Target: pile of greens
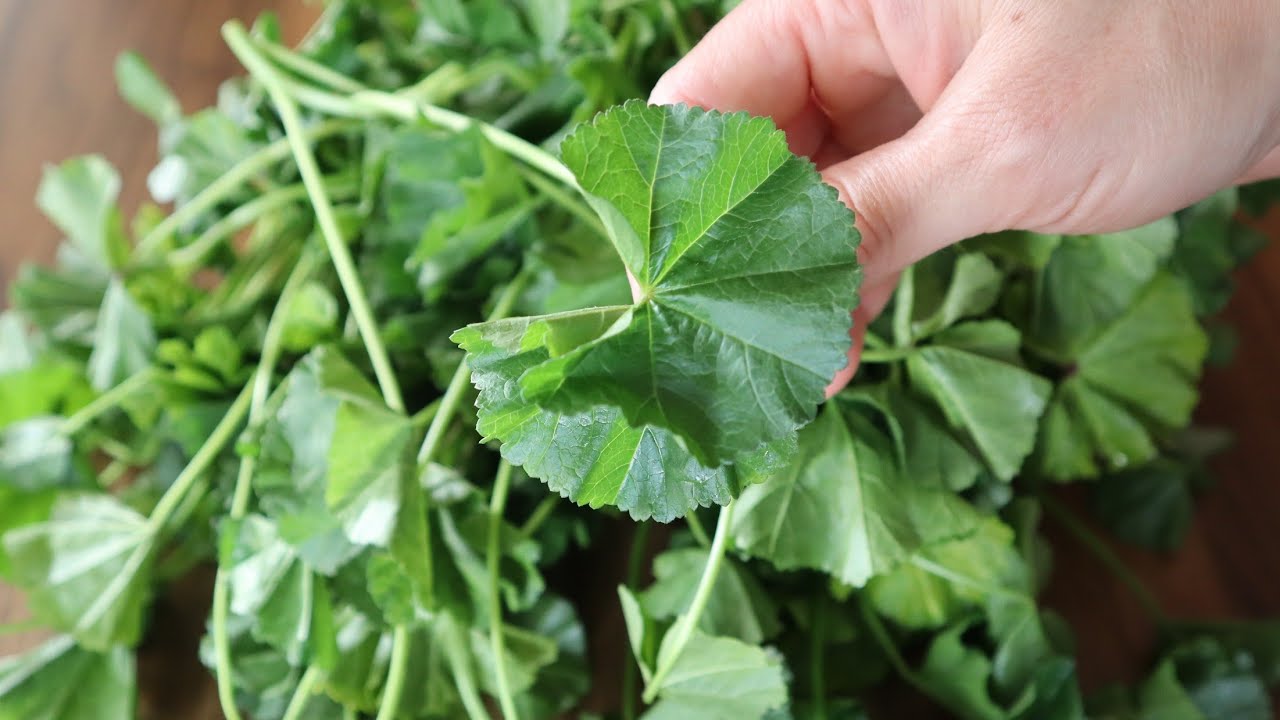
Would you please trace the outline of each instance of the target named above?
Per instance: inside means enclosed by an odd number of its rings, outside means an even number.
[[[0,720],[126,718],[136,713],[135,648],[151,634],[153,600],[179,579],[217,568],[202,653],[229,718],[809,718],[895,717],[877,709],[885,688],[906,685],[959,718],[1271,718],[1267,688],[1280,680],[1280,625],[1188,623],[1169,619],[1143,594],[1162,632],[1161,657],[1145,683],[1081,698],[1067,625],[1035,599],[1050,571],[1050,550],[1037,531],[1044,512],[1101,547],[1051,492],[1055,483],[1088,482],[1097,519],[1123,540],[1163,550],[1178,546],[1221,433],[1188,425],[1202,365],[1230,357],[1232,333],[1211,319],[1231,294],[1230,272],[1262,243],[1236,216],[1266,208],[1269,187],[1230,190],[1146,227],[1106,236],[1063,237],[1010,233],[972,239],[908,269],[888,310],[870,329],[857,381],[826,403],[823,386],[844,363],[860,277],[852,215],[767,119],[635,101],[728,7],[718,0],[334,0],[298,50],[283,48],[273,18],[223,32],[249,76],[224,83],[216,106],[188,116],[138,56],[124,55],[116,68],[123,97],[158,124],[161,160],[147,181],[153,199],[126,224],[117,202],[121,179],[101,157],[78,157],[48,171],[36,200],[66,237],[55,268],[26,267],[0,320],[0,578],[25,589],[36,618],[59,634],[28,654],[0,661]]]

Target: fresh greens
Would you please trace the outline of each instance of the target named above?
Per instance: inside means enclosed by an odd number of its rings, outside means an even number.
[[[1056,498],[1055,483],[1088,481],[1094,515],[1120,539],[1171,552],[1182,539],[1220,434],[1188,425],[1203,363],[1224,356],[1223,329],[1209,318],[1231,294],[1230,272],[1260,245],[1234,212],[1265,206],[1271,186],[1225,191],[1167,219],[1117,234],[1067,238],[1011,231],[969,240],[908,268],[889,307],[868,329],[858,378],[830,401],[823,390],[846,360],[861,277],[852,215],[767,118],[642,103],[643,92],[734,2],[678,0],[480,2],[333,0],[300,48],[283,48],[273,17],[223,33],[250,75],[225,82],[216,106],[187,115],[157,74],[129,53],[116,66],[122,96],[158,125],[160,161],[147,180],[153,200],[126,224],[117,172],[96,155],[49,169],[36,201],[66,237],[54,267],[24,269],[0,323],[0,576],[26,591],[36,620],[60,633],[25,655],[0,661],[0,718],[131,718],[140,704],[134,652],[156,634],[154,600],[192,572],[216,576],[201,651],[229,720],[623,717],[829,720],[879,717],[878,690],[900,679],[951,716],[995,720],[1270,717],[1268,689],[1280,682],[1280,634],[1274,624],[1175,623],[1126,575],[1162,632],[1155,672],[1138,686],[1082,697],[1066,625],[1037,601],[1051,563],[1037,524],[1043,510],[1121,574],[1124,566]]]

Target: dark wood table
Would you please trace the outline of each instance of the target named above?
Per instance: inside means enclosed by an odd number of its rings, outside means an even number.
[[[155,161],[155,135],[148,121],[129,109],[115,94],[113,58],[126,48],[140,51],[176,91],[187,111],[212,104],[219,81],[241,70],[217,34],[220,23],[235,16],[249,21],[264,8],[278,11],[288,38],[299,38],[319,8],[311,3],[263,0],[0,0],[0,216],[6,237],[0,244],[0,289],[21,260],[49,260],[59,234],[39,214],[32,203],[43,165],[82,153],[101,152],[120,169],[124,180],[123,207],[132,209],[145,194],[145,177]],[[1118,548],[1163,601],[1169,614],[1226,618],[1280,617],[1280,491],[1280,378],[1280,245],[1276,243],[1239,274],[1239,291],[1225,314],[1240,332],[1241,342],[1234,367],[1207,373],[1200,419],[1233,429],[1238,443],[1214,464],[1221,481],[1200,503],[1189,541],[1180,552],[1167,556]],[[1114,680],[1132,680],[1144,670],[1153,631],[1127,590],[1067,537],[1049,527],[1056,542],[1056,575],[1046,599],[1077,627],[1081,677],[1087,689]],[[0,622],[21,615],[20,599],[0,586]],[[216,710],[187,710],[167,717],[216,717]],[[13,640],[0,637],[0,654],[13,650]],[[1272,237],[1280,237],[1280,216],[1270,223]]]

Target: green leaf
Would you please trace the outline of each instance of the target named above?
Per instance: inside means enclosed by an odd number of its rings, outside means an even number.
[[[762,717],[771,710],[782,707],[787,701],[787,690],[780,658],[760,648],[731,638],[716,637],[694,630],[689,642],[659,689],[658,702],[643,716],[644,720],[685,720],[689,718],[712,720],[737,720]]]
[[[780,632],[777,608],[756,579],[744,566],[727,557],[723,562],[705,609],[699,619],[698,629],[710,635],[732,637],[750,644],[759,644]],[[659,620],[674,618],[688,610],[708,559],[708,552],[698,547],[667,551],[655,558],[653,568],[655,582],[642,593],[641,600],[649,616]]]
[[[1051,391],[1050,383],[1004,358],[990,356],[1008,354],[1011,339],[1016,349],[1016,332],[1004,323],[988,322],[955,326],[954,340],[949,343],[947,336],[940,336],[935,344],[922,348],[908,358],[908,370],[914,386],[938,405],[953,428],[965,434],[972,440],[994,474],[1002,480],[1011,480],[1035,445],[1037,423]]]
[[[126,52],[117,57],[115,68],[115,75],[120,94],[131,106],[148,117],[158,126],[162,128],[181,119],[181,107],[171,91],[149,66],[141,56],[133,52]]]
[[[1037,281],[1036,296],[1029,334],[1037,346],[1069,358],[1077,354],[1113,320],[1126,310],[1152,278],[1173,249],[1178,227],[1172,218],[1163,218],[1151,224],[1115,234],[1064,237]]]
[[[887,572],[923,546],[968,534],[974,529],[974,515],[969,506],[945,488],[923,487],[901,474],[891,440],[855,409],[844,413],[829,405],[812,425],[801,432],[799,452],[790,464],[747,488],[736,503],[732,536],[739,549],[783,569],[803,567],[825,571],[846,584],[859,587],[878,574]]]
[[[89,649],[106,651],[116,644],[136,644],[141,632],[143,617],[151,591],[150,564],[154,535],[145,518],[108,495],[71,495],[58,500],[47,522],[18,528],[7,533],[3,540],[18,584],[29,593],[31,607],[39,619],[75,637],[77,643]]]
[[[93,264],[100,268],[106,268],[115,264],[125,254],[122,218],[116,205],[120,189],[120,177],[114,168],[101,156],[93,155],[70,159],[58,166],[47,167],[37,193],[37,203],[46,216],[65,233],[69,241]]]
[[[95,394],[75,364],[42,357],[40,361],[29,367],[0,374],[0,429],[17,421],[55,415],[68,416],[92,400]]]
[[[965,624],[958,624],[939,634],[929,646],[924,665],[919,672],[931,695],[963,720],[1004,720],[1008,714],[991,699],[988,688],[992,665],[986,655],[965,645],[960,638],[969,627]]]
[[[691,109],[647,106],[637,101],[604,113],[563,141],[564,162],[574,171],[628,269],[638,280],[641,300],[629,308],[610,308],[611,324],[553,350],[549,358],[504,379],[515,382],[524,400],[558,412],[582,413],[603,405],[617,407],[631,427],[653,426],[672,430],[702,464],[713,467],[751,454],[770,441],[785,437],[811,420],[832,375],[847,363],[848,336],[860,275],[854,254],[857,238],[849,212],[807,162],[788,153],[784,136],[767,120]],[[491,336],[500,331],[485,325],[472,327],[468,338]]]
[[[338,332],[339,309],[337,300],[329,290],[321,284],[313,282],[305,285],[292,297],[284,316],[282,335],[282,346],[287,350],[293,352],[305,352],[330,339]]]
[[[867,586],[867,598],[878,613],[908,628],[921,629],[937,628],[957,620],[964,614],[984,605],[990,595],[1009,592],[1025,579],[1020,572],[1022,565],[1016,549],[1012,530],[995,517],[984,518],[973,536],[924,548],[907,563],[886,574],[874,578]]]
[[[547,483],[549,488],[578,503],[595,507],[613,505],[639,519],[653,518],[664,523],[700,506],[727,503],[739,489],[732,473],[725,469],[708,469],[687,452],[671,432],[652,426],[637,429],[628,424],[621,412],[605,405],[577,413],[552,412],[525,401],[512,379],[547,360],[558,349],[604,330],[626,311],[622,308],[598,308],[538,318],[523,318],[494,322],[462,329],[452,336],[467,352],[474,385],[479,389],[477,430],[487,439],[502,440],[501,453],[508,461]]]
[[[911,271],[914,296],[911,305],[910,331],[913,339],[924,338],[965,318],[980,315],[991,309],[997,299],[1004,276],[986,256],[972,253],[939,252],[919,262]]]
[[[1009,230],[984,235],[966,240],[961,245],[962,249],[978,251],[992,257],[998,258],[1032,270],[1041,270],[1048,264],[1054,252],[1063,241],[1063,235],[1044,235],[1025,231]]]
[[[16,423],[0,429],[0,485],[30,491],[69,485],[75,480],[72,461],[73,446],[71,440],[61,432],[65,419],[58,417],[38,417]]]
[[[1073,375],[1058,386],[1046,418],[1039,454],[1040,468],[1051,477],[1065,480],[1096,475],[1099,467],[1117,470],[1149,461],[1157,454],[1152,434],[1179,428],[1187,423],[1197,399],[1196,383],[1207,348],[1207,338],[1195,320],[1185,286],[1167,274],[1160,274],[1148,285],[1125,311],[1080,350]]]
[[[135,714],[136,693],[133,655],[127,648],[116,646],[102,654],[80,649],[70,637],[59,636],[24,655],[0,659],[0,720],[83,720],[87,718],[130,718]]]
[[[37,492],[24,492],[0,485],[0,537],[17,528],[36,524],[47,520],[60,493],[56,488]],[[12,564],[4,544],[0,541],[0,581],[13,581],[13,571]]]
[[[135,302],[121,281],[112,279],[103,300],[94,334],[93,349],[88,361],[87,374],[92,386],[100,392],[104,392],[131,376],[149,367],[157,342],[155,331],[147,314]]]
[[[1165,459],[1158,459],[1152,463],[1106,477],[1094,488],[1091,501],[1094,514],[1105,527],[1122,540],[1155,550],[1172,551],[1180,546],[1191,523],[1193,508],[1190,468],[1184,464]]]
[[[324,633],[312,633],[313,624],[323,620],[329,602],[327,589],[299,559],[295,550],[279,538],[275,524],[260,515],[250,515],[228,527],[228,532],[234,532],[234,544],[229,565],[230,611],[250,624],[254,638],[278,650],[294,665],[302,664],[305,650],[311,649],[317,656],[323,653]]]
[[[35,364],[38,349],[28,330],[25,319],[15,311],[7,310],[0,312],[0,377],[10,373],[26,370]]]
[[[1236,720],[1270,720],[1274,714],[1267,688],[1256,673],[1252,657],[1246,654],[1229,654],[1222,645],[1207,637],[1196,639],[1174,649],[1169,656],[1176,666],[1178,678],[1191,700],[1206,718],[1232,718]]]
[[[341,521],[348,538],[357,545],[386,546],[390,541],[399,507],[402,477],[413,472],[412,450],[413,426],[408,418],[388,410],[383,406],[346,401],[339,405],[334,422],[333,441],[327,453],[328,481],[325,496],[329,508]]]

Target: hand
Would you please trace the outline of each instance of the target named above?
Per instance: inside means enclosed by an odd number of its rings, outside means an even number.
[[[770,116],[785,132],[793,151],[811,158],[855,213],[863,239],[859,253],[867,273],[849,366],[833,380],[831,394],[848,383],[856,368],[863,329],[885,306],[902,268],[940,248],[973,235],[1009,228],[1068,234],[1110,232],[1150,222],[1239,181],[1280,174],[1280,4],[1272,0],[1150,0],[1140,3],[1056,0],[744,0],[658,83],[650,98],[655,104],[677,103]]]

